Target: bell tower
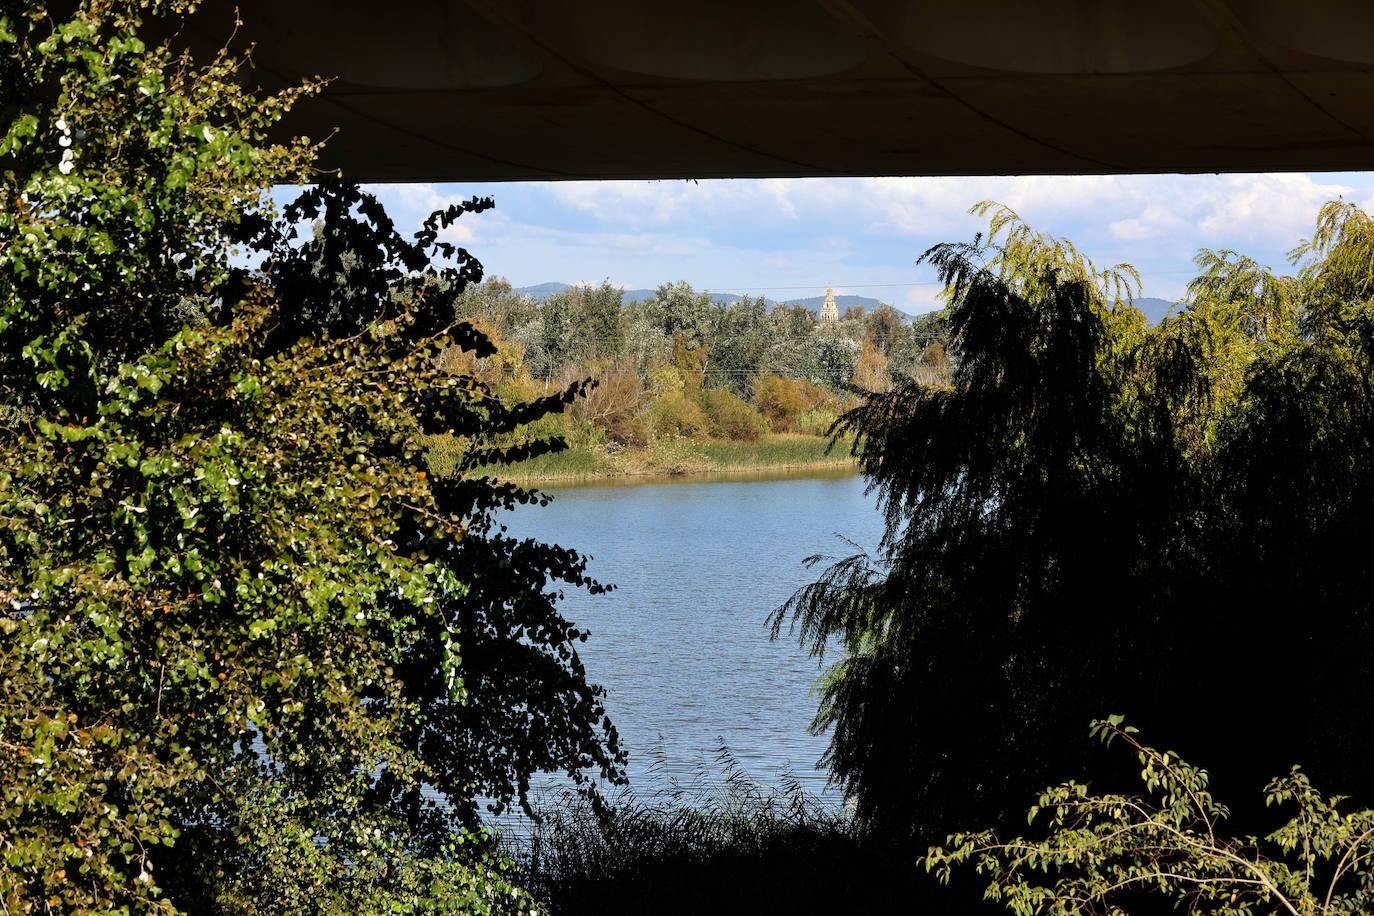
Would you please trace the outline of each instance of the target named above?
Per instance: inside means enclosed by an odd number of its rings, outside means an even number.
[[[819,321],[835,322],[839,320],[839,315],[836,304],[833,288],[828,288],[819,316]]]

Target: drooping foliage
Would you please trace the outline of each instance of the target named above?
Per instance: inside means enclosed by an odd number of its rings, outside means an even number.
[[[228,52],[205,64],[143,42],[146,26],[174,34],[189,3],[82,4],[66,18],[38,3],[0,13],[0,410],[0,742],[0,903],[7,912],[407,913],[528,911],[534,903],[501,875],[502,862],[472,840],[479,792],[508,805],[539,768],[616,778],[621,758],[595,688],[587,685],[573,645],[584,636],[555,610],[556,583],[597,589],[576,552],[502,537],[493,513],[536,497],[473,471],[558,446],[521,433],[527,424],[574,397],[575,387],[531,403],[506,403],[444,357],[454,349],[490,354],[485,337],[452,319],[455,297],[481,274],[476,261],[439,238],[450,221],[491,203],[475,200],[433,216],[413,242],[403,241],[371,198],[337,182],[309,190],[277,219],[264,189],[307,174],[309,145],[273,146],[264,134],[301,92],[268,97],[243,89],[242,59]],[[462,445],[442,480],[428,464],[429,443],[441,433]],[[482,704],[531,713],[521,725]],[[263,256],[247,268],[234,247]]]
[[[1151,329],[1129,304],[1129,270],[1098,272],[1068,244],[1027,231],[1006,211],[996,211],[992,241],[938,246],[925,254],[947,285],[951,345],[959,354],[947,388],[903,384],[870,396],[841,420],[886,515],[886,534],[877,553],[840,560],[774,615],[775,633],[791,620],[809,645],[842,649],[843,657],[824,679],[817,728],[831,728],[830,764],[866,819],[917,839],[934,839],[969,823],[1005,823],[1040,784],[1086,771],[1093,751],[1081,736],[1082,723],[1113,709],[1178,735],[1184,748],[1211,756],[1236,784],[1252,788],[1296,759],[1328,783],[1362,792],[1374,787],[1357,761],[1371,752],[1368,704],[1351,702],[1374,686],[1363,652],[1370,624],[1368,564],[1357,555],[1369,516],[1369,390],[1359,253],[1368,218],[1345,206],[1326,209],[1300,278],[1274,278],[1227,254],[1204,255],[1193,299],[1176,315]],[[1230,737],[1273,728],[1284,734],[1274,748],[1237,745]]]

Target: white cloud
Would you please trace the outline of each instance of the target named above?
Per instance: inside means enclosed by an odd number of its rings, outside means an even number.
[[[932,280],[930,269],[913,267],[917,255],[937,241],[968,239],[987,228],[986,219],[967,214],[970,205],[985,198],[1007,204],[1036,229],[1072,239],[1099,264],[1129,261],[1145,275],[1145,295],[1176,296],[1190,275],[1192,254],[1199,246],[1236,248],[1279,267],[1285,251],[1307,232],[1321,203],[1341,194],[1374,205],[1374,175],[1288,175],[1160,175],[945,178],[863,178],[672,181],[561,182],[482,186],[479,192],[496,194],[498,209],[459,221],[449,238],[470,247],[492,274],[504,274],[519,286],[544,280],[611,279],[636,288],[684,278],[699,288],[760,292],[774,298],[816,295],[829,285],[844,285],[919,312],[938,306],[934,286],[877,286]],[[399,225],[471,195],[465,187],[416,184],[386,187],[384,198],[407,214],[395,213]]]
[[[914,314],[922,314],[934,310],[942,308],[944,304],[939,298],[941,290],[934,286],[921,286],[908,289],[902,297],[900,304],[904,310]]]
[[[1266,242],[1287,247],[1297,243],[1302,237],[1311,233],[1318,208],[1327,201],[1350,193],[1356,189],[1342,184],[1319,183],[1306,174],[1223,175],[1220,187],[1205,194],[1207,202],[1206,214],[1198,222],[1198,228],[1204,236],[1216,243]]]
[[[553,200],[571,209],[583,212],[601,221],[633,226],[642,226],[668,223],[677,219],[683,208],[685,183],[673,181],[571,181],[554,183],[550,187],[550,195]]]
[[[405,184],[364,186],[364,190],[374,194],[386,205],[402,236],[418,229],[422,221],[433,212],[466,202],[472,196],[444,190],[431,183],[407,183]],[[488,225],[503,220],[498,210],[483,213],[466,213],[438,233],[440,239],[458,245],[467,246],[482,239],[477,230],[478,221]]]

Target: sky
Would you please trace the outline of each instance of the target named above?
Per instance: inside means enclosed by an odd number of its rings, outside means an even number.
[[[496,208],[480,214],[466,214],[447,233],[483,263],[487,276],[503,276],[518,288],[548,281],[596,284],[604,279],[631,290],[684,279],[698,290],[764,295],[780,301],[822,295],[826,287],[886,301],[915,314],[937,307],[933,269],[914,264],[923,251],[941,241],[968,241],[988,224],[967,211],[977,201],[993,200],[1011,207],[1036,230],[1068,238],[1100,267],[1126,261],[1142,272],[1142,295],[1177,301],[1194,272],[1192,258],[1200,247],[1234,249],[1280,270],[1287,268],[1287,252],[1312,231],[1318,207],[1340,196],[1367,209],[1374,205],[1374,173],[1352,173],[914,178],[826,178],[372,185],[400,228],[416,227],[431,210],[474,195],[494,197]]]

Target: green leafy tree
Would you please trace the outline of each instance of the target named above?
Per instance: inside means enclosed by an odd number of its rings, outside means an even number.
[[[654,297],[645,305],[645,310],[653,319],[656,325],[668,338],[678,340],[689,349],[695,349],[705,344],[712,335],[720,309],[713,301],[709,293],[697,293],[684,281],[658,286]]]
[[[578,287],[579,360],[598,359],[616,360],[623,356],[625,351],[625,337],[623,315],[623,290],[611,285],[608,280],[604,280],[596,287]]]
[[[903,323],[902,315],[892,306],[882,303],[864,317],[864,326],[866,335],[885,355],[890,356],[901,351]]]
[[[769,341],[769,325],[766,305],[762,298],[750,298],[746,296],[723,309],[712,347],[713,365],[721,384],[730,386],[736,394],[746,394],[750,389],[751,380],[764,369]]]
[[[961,357],[946,388],[899,378],[890,392],[871,394],[840,421],[843,433],[857,435],[861,468],[880,497],[888,528],[877,555],[859,554],[837,563],[774,615],[775,634],[791,619],[804,642],[818,650],[837,645],[844,655],[823,680],[817,728],[832,730],[827,760],[864,818],[900,836],[931,839],[974,817],[1005,819],[1055,762],[1082,758],[1082,744],[1064,736],[1107,694],[1133,710],[1154,688],[1148,627],[1135,609],[1153,608],[1161,587],[1155,563],[1172,555],[1195,473],[1180,450],[1171,418],[1205,396],[1204,381],[1189,373],[1155,373],[1152,353],[1135,345],[1144,322],[1064,246],[1016,231],[1008,243],[938,246],[926,254],[948,286],[948,325]],[[1167,350],[1186,362],[1190,350]]]
[[[906,329],[905,341],[908,349],[905,355],[910,357],[910,363],[921,361],[931,365],[935,364],[929,356],[937,349],[942,358],[948,350],[950,343],[948,324],[942,311],[931,311],[917,317]]]
[[[40,4],[0,15],[0,310],[0,684],[0,786],[0,901],[8,912],[380,912],[529,910],[533,901],[511,887],[497,858],[452,839],[435,805],[416,802],[425,784],[466,805],[480,787],[509,802],[534,766],[616,775],[615,739],[570,647],[583,636],[552,609],[552,579],[593,587],[575,553],[502,541],[491,529],[491,511],[534,496],[484,480],[472,469],[557,446],[521,439],[520,427],[574,396],[574,390],[531,404],[504,404],[473,378],[444,370],[438,356],[455,345],[490,353],[482,335],[452,323],[454,298],[481,274],[475,260],[437,240],[447,222],[486,204],[478,200],[433,216],[413,243],[402,243],[373,200],[341,186],[309,190],[285,222],[316,221],[304,244],[272,216],[264,188],[305,175],[310,147],[270,145],[263,137],[303,90],[267,97],[243,90],[242,59],[226,52],[204,65],[142,41],[147,26],[172,34],[190,5],[167,3],[87,3],[63,19]],[[453,710],[518,698],[545,717],[535,730],[497,729]],[[440,434],[459,442],[460,476],[436,481],[425,455]],[[244,244],[271,252],[263,269],[235,268],[230,251]],[[436,736],[429,717],[461,729]],[[434,255],[453,257],[454,267],[430,268]]]

